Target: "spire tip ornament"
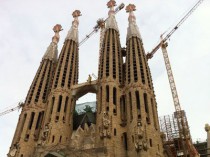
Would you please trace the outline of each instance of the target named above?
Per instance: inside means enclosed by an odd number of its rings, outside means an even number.
[[[126,9],[126,12],[131,12],[136,11],[136,6],[134,4],[130,4],[126,7],[125,11]]]
[[[116,1],[114,0],[110,0],[107,4],[108,9],[109,8],[113,8],[112,7],[116,6]]]
[[[69,31],[67,35],[66,40],[69,40],[67,39],[71,40],[76,41],[74,42],[78,43],[78,30],[79,22],[78,17],[83,15],[81,14],[80,10],[75,10],[72,14],[72,15],[74,19],[72,23],[71,29]]]
[[[53,28],[54,33],[55,32],[59,32],[63,30],[61,25],[60,24],[56,24]]]
[[[56,24],[53,28],[53,30],[55,33],[55,34],[52,39],[52,42],[57,44],[59,41],[60,37],[59,32],[63,30],[61,25],[60,24]]]
[[[127,31],[127,40],[130,39],[130,38],[135,36],[141,39],[141,35],[140,34],[139,29],[136,23],[136,18],[134,14],[135,9],[136,11],[136,6],[133,4],[128,4],[130,5],[126,6],[126,9],[125,9],[128,14],[129,12],[128,22],[129,20],[129,25]]]
[[[115,11],[114,7],[116,6],[116,1],[115,0],[111,0],[107,3],[107,7],[109,8],[108,16],[109,14],[109,16],[106,22],[106,30],[110,28],[112,29],[116,29],[114,30],[118,31],[118,28],[117,23],[115,17]]]
[[[80,10],[75,10],[72,14],[73,17],[76,18],[82,15]]]

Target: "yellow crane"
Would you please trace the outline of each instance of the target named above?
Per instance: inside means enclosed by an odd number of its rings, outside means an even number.
[[[147,59],[151,59],[160,47],[161,48],[163,55],[164,60],[167,73],[171,91],[173,99],[175,109],[175,113],[177,121],[179,132],[179,136],[181,141],[183,152],[184,157],[189,157],[187,156],[194,157],[198,157],[199,155],[195,148],[194,147],[190,138],[191,138],[189,134],[189,130],[186,130],[187,127],[185,127],[184,120],[184,118],[180,103],[177,90],[176,87],[170,62],[168,55],[167,50],[168,43],[166,42],[171,36],[187,19],[198,7],[204,0],[199,0],[187,13],[178,23],[164,38],[162,34],[160,37],[160,41],[158,45],[149,53],[145,56],[147,56]]]

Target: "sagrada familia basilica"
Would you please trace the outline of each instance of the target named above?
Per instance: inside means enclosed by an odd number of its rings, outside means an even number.
[[[125,8],[128,15],[128,23],[126,43],[126,48],[121,48],[118,26],[115,17],[115,8],[116,4],[115,0],[110,0],[107,4],[109,9],[108,18],[101,26],[101,44],[99,58],[98,76],[96,80],[91,80],[91,76],[86,82],[78,83],[79,70],[78,66],[79,60],[79,50],[78,31],[80,11],[76,9],[73,13],[73,20],[72,25],[66,37],[60,54],[58,55],[57,45],[59,41],[59,33],[62,29],[61,25],[55,25],[53,29],[55,33],[49,46],[42,59],[40,64],[22,107],[22,109],[14,136],[8,155],[8,157],[76,157],[80,156],[85,157],[162,157],[167,155],[164,152],[162,138],[159,127],[157,107],[151,75],[144,49],[142,40],[134,13],[136,9],[135,5],[130,4]],[[74,115],[76,100],[88,93],[96,93],[96,112],[79,115]]]

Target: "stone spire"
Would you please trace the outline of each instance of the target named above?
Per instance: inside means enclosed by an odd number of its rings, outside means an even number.
[[[44,55],[43,59],[56,60],[57,58],[58,51],[57,49],[57,45],[59,41],[60,37],[59,32],[63,30],[61,25],[57,24],[53,27],[53,32],[54,30],[55,34],[52,38],[52,41],[47,49],[47,50]]]
[[[136,10],[136,6],[133,4],[129,4],[126,8],[126,12],[130,13],[129,14],[129,19],[128,17],[129,25],[127,29],[127,40],[132,37],[135,36],[141,39],[141,35],[140,34],[139,29],[136,23],[136,18],[133,12],[134,11]]]
[[[119,33],[119,31],[115,17],[115,13],[114,6],[116,6],[116,1],[114,0],[110,0],[107,4],[108,8],[110,8],[109,12],[108,13],[109,16],[106,22],[106,29],[110,29],[109,28],[117,30]]]
[[[78,17],[81,16],[81,12],[79,10],[75,10],[72,14],[72,15],[74,18],[73,22],[72,23],[71,29],[69,31],[67,35],[66,40],[72,40],[76,42],[77,44],[78,42],[78,28],[79,22]]]
[[[11,146],[9,154],[16,157],[19,156],[23,157],[31,156],[33,153],[37,144],[40,132],[45,110],[47,103],[48,97],[50,92],[55,69],[57,62],[57,44],[59,40],[59,33],[62,29],[61,25],[56,24],[53,29],[55,33],[49,46],[42,60],[34,78],[27,95],[20,115],[18,123],[13,140]]]

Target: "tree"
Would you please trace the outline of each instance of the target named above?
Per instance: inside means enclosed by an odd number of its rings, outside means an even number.
[[[86,113],[93,113],[93,107],[88,106],[90,105],[85,105],[85,108],[82,110]]]

